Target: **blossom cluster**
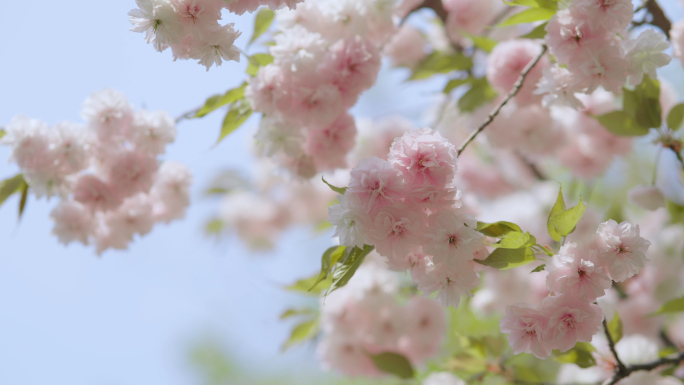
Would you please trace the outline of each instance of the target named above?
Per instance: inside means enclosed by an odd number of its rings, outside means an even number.
[[[437,354],[446,332],[446,319],[444,310],[436,301],[419,296],[410,298],[405,306],[399,305],[395,298],[398,293],[399,285],[396,275],[386,269],[384,262],[377,254],[371,253],[347,285],[331,293],[325,298],[321,308],[321,321],[323,336],[318,346],[318,355],[327,368],[333,368],[347,375],[376,377],[384,374],[374,364],[369,356],[389,352],[398,353],[409,359],[414,365],[418,365]]]
[[[478,253],[486,252],[482,235],[476,231],[476,221],[461,206],[457,190],[452,184],[456,169],[456,148],[436,131],[426,128],[407,132],[392,143],[387,161],[374,157],[363,159],[351,172],[351,180],[344,194],[338,197],[338,203],[329,208],[329,222],[336,227],[335,236],[339,237],[340,245],[362,247],[366,244],[373,245],[379,254],[387,258],[391,270],[402,271],[410,269],[412,277],[420,290],[427,294],[438,291],[438,299],[445,305],[458,306],[462,294],[469,294],[479,283],[473,260]]]
[[[174,59],[195,59],[208,70],[213,65],[221,65],[223,60],[229,60],[239,61],[240,50],[234,45],[235,40],[240,36],[240,32],[235,30],[234,23],[220,24],[222,8],[226,8],[231,12],[240,15],[246,12],[254,12],[260,5],[265,5],[273,9],[278,9],[284,6],[294,8],[298,2],[304,0],[136,0],[138,8],[129,11],[129,20],[133,26],[130,31],[145,33],[146,42],[153,44],[155,49],[160,52],[170,47],[173,53]]]
[[[293,11],[280,11],[277,16],[279,31],[275,36],[275,44],[269,48],[275,62],[260,68],[256,76],[250,79],[244,94],[254,110],[265,114],[255,138],[261,155],[275,158],[279,164],[301,178],[309,179],[318,172],[346,167],[346,157],[353,147],[357,130],[354,120],[348,111],[356,102],[360,94],[375,83],[381,63],[380,46],[395,30],[393,2],[370,0],[323,0],[301,4]]]
[[[559,10],[551,19],[546,27],[547,34],[545,40],[557,63],[546,71],[537,92],[545,94],[544,99],[546,105],[558,103],[578,108],[582,103],[574,96],[576,92],[590,93],[601,87],[610,92],[619,93],[626,83],[636,85],[641,84],[644,74],[656,79],[656,69],[671,62],[671,57],[663,52],[669,47],[665,35],[653,29],[647,29],[635,38],[631,38],[627,29],[634,16],[633,4],[631,0],[617,0],[608,2],[597,0],[574,0],[568,3],[567,8]]]
[[[6,126],[6,134],[0,142],[12,147],[10,160],[16,162],[30,187],[30,191],[38,197],[58,195],[61,200],[50,216],[55,223],[53,232],[65,245],[75,240],[85,244],[95,241],[98,253],[110,248],[125,249],[135,234],[146,235],[157,221],[167,222],[184,217],[189,201],[190,172],[184,165],[172,162],[159,163],[158,156],[165,152],[165,147],[176,139],[175,121],[164,111],[135,111],[122,93],[107,89],[93,93],[84,103],[81,114],[87,125],[63,121],[51,127],[40,121],[22,116],[16,117]]]
[[[617,223],[613,219],[599,225],[598,230],[588,243],[569,243],[563,246],[546,267],[547,271],[546,284],[553,295],[542,300],[539,307],[527,304],[509,306],[500,322],[501,330],[509,334],[508,340],[515,353],[528,352],[542,359],[547,358],[554,348],[564,352],[570,349],[578,342],[591,342],[592,336],[600,330],[603,314],[600,307],[593,302],[603,296],[612,285],[612,281],[621,282],[635,275],[643,268],[647,259],[646,254],[650,242],[640,236],[639,227],[628,222]]]

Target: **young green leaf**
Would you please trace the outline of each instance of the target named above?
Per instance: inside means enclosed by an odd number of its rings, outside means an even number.
[[[546,27],[548,23],[543,23],[536,27],[530,32],[526,35],[520,36],[520,38],[533,39],[543,39],[546,35],[547,34]]]
[[[332,278],[330,275],[324,280],[316,285],[315,288],[311,289],[313,284],[318,280],[319,273],[316,274],[308,278],[301,279],[290,285],[285,286],[284,289],[301,293],[302,294],[313,295],[317,296],[329,288],[332,282]]]
[[[540,265],[531,271],[530,273],[540,272],[544,270],[545,268],[545,264],[541,264],[543,265]]]
[[[551,9],[545,8],[530,8],[521,12],[514,14],[506,20],[498,25],[498,27],[502,27],[507,26],[533,22],[538,21],[548,20],[555,15],[556,11]]]
[[[675,131],[679,130],[684,122],[684,103],[680,103],[673,107],[670,111],[667,118],[667,123],[670,130]]]
[[[636,118],[624,111],[613,111],[597,117],[598,121],[613,134],[621,136],[643,136],[649,134],[649,128],[641,125],[636,119]]]
[[[264,53],[258,53],[249,57],[248,64],[246,71],[247,75],[254,76],[258,73],[259,68],[267,65],[273,63],[274,59],[272,55]]]
[[[1,139],[6,135],[6,131],[4,129],[0,129],[0,139]]]
[[[333,273],[332,274],[332,283],[327,293],[328,294],[337,289],[346,285],[353,276],[358,268],[362,263],[365,258],[375,247],[368,245],[364,245],[363,249],[355,247],[349,252],[341,262],[337,264]]]
[[[586,368],[597,365],[591,353],[595,350],[591,344],[580,342],[567,352],[563,353],[554,350],[554,360],[563,363],[572,363],[577,365],[582,368]]]
[[[26,183],[22,174],[19,174],[7,179],[0,182],[0,206],[5,202],[8,197],[16,193],[21,192],[24,187]]]
[[[485,52],[490,53],[498,43],[498,41],[488,38],[484,36],[472,35],[462,30],[462,34],[468,38],[473,42],[474,46],[480,49]]]
[[[225,227],[225,223],[219,218],[215,218],[210,220],[205,224],[205,231],[206,235],[218,235],[222,232]]]
[[[223,140],[227,136],[233,132],[243,124],[250,116],[253,112],[249,103],[243,99],[241,99],[234,103],[231,107],[224,118],[220,135],[216,143],[217,144]]]
[[[318,333],[319,327],[319,318],[315,318],[300,323],[295,326],[292,331],[288,340],[284,344],[281,350],[284,351],[294,346],[302,343],[309,339],[312,339]]]
[[[527,247],[516,249],[497,248],[484,260],[473,260],[476,262],[483,265],[488,266],[502,270],[510,269],[515,267],[522,266],[531,262],[536,259],[533,251]]]
[[[344,195],[347,189],[347,187],[343,188],[337,187],[329,183],[322,177],[322,181],[327,185],[335,192],[339,194]]]
[[[275,12],[268,7],[262,7],[257,14],[255,20],[254,30],[251,40],[250,38],[249,44],[253,43],[255,40],[268,30],[273,21],[275,16]]]
[[[385,373],[391,374],[403,379],[413,378],[415,374],[414,370],[409,360],[405,356],[391,352],[386,352],[375,355],[369,355],[369,356],[375,365],[377,369]]]
[[[561,236],[566,236],[573,232],[577,224],[582,217],[586,209],[586,206],[583,202],[581,197],[577,206],[566,210],[560,213],[553,215],[550,219],[550,223]]]
[[[561,240],[561,236],[556,229],[551,223],[551,218],[556,215],[566,210],[566,208],[562,192],[562,187],[559,191],[559,194],[556,201],[549,214],[547,221],[547,227],[549,235],[556,241],[558,242]]]
[[[321,270],[319,274],[318,278],[309,289],[308,291],[310,291],[316,287],[320,282],[326,279],[331,272],[334,265],[340,260],[342,256],[346,256],[345,252],[349,251],[347,247],[343,246],[334,246],[327,249],[323,254],[321,260]]]
[[[623,111],[634,117],[638,125],[644,128],[657,128],[661,126],[662,122],[662,114],[660,102],[660,84],[658,80],[650,78],[648,75],[644,75],[642,83],[636,86],[634,90],[623,89]]]
[[[418,65],[414,70],[412,75],[408,80],[420,80],[428,78],[436,74],[445,74],[453,71],[466,70],[472,68],[473,64],[472,60],[468,57],[460,53],[448,53],[437,51],[431,54],[420,63]]]
[[[207,99],[204,106],[200,108],[193,118],[198,118],[203,117],[219,108],[232,103],[236,102],[244,97],[244,93],[247,83],[243,83],[241,86],[234,89],[228,90],[225,94],[221,95],[214,95]]]
[[[18,220],[20,221],[22,217],[27,203],[28,193],[29,188],[28,184],[24,181],[23,185],[20,189],[21,193],[21,196],[18,211]]]
[[[304,315],[315,314],[315,310],[311,308],[302,308],[298,309],[288,309],[280,315],[279,319],[282,320],[290,318],[296,316],[300,315]]]
[[[471,82],[472,78],[468,77],[470,78],[460,79],[453,79],[448,82],[445,87],[443,91],[443,93],[448,94],[454,89],[466,84],[468,84]]]
[[[487,236],[496,238],[500,238],[511,232],[517,232],[522,233],[521,228],[517,225],[511,222],[499,221],[500,222],[491,223],[477,222],[477,226],[476,230],[481,233]]]
[[[529,247],[535,245],[536,241],[535,237],[528,232],[524,233],[518,232],[509,232],[497,243],[492,246],[497,248],[510,249],[516,249]]]
[[[620,341],[623,335],[623,325],[618,312],[616,311],[614,316],[612,320],[607,323],[607,329],[615,344]]]
[[[679,312],[684,311],[684,296],[667,302],[660,307],[655,313],[648,314],[652,316],[666,313]]]
[[[458,105],[459,110],[465,112],[471,112],[486,103],[494,99],[498,93],[491,87],[486,78],[480,78],[471,80],[472,86],[459,100]]]

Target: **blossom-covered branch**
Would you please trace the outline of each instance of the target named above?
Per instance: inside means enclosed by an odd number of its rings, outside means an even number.
[[[630,365],[626,366],[624,371],[618,371],[613,377],[607,385],[614,385],[618,383],[622,379],[627,377],[634,372],[641,371],[650,371],[664,365],[676,365],[684,362],[684,351],[681,351],[677,356],[673,357],[665,357],[655,361],[648,363],[644,364],[640,364]]]
[[[480,126],[474,131],[470,135],[457,151],[457,157],[463,152],[470,142],[472,142],[478,134],[482,132],[494,119],[508,102],[515,97],[522,87],[525,79],[528,74],[545,54],[547,50],[547,45],[542,45],[541,51],[537,57],[529,63],[523,70],[520,76],[509,93],[507,95],[494,109]]]

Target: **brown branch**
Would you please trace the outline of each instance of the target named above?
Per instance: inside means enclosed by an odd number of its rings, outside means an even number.
[[[661,29],[668,38],[670,38],[670,32],[672,24],[656,0],[647,0],[645,4],[645,8],[652,17],[652,19],[649,23]]]
[[[677,355],[677,356],[669,358],[665,357],[647,364],[642,364],[630,365],[625,368],[624,372],[616,372],[612,379],[606,385],[614,385],[622,379],[629,376],[634,372],[639,371],[650,371],[664,365],[677,365],[684,362],[684,350]]]
[[[612,336],[609,331],[605,317],[602,322],[602,323],[609,347],[616,361],[617,365],[616,371],[617,369],[616,375],[623,375],[623,377],[626,377],[625,373],[627,372],[627,369],[623,362],[620,359],[615,347],[615,343]]]
[[[470,135],[457,151],[457,157],[464,151],[468,144],[474,140],[476,136],[484,130],[494,119],[505,105],[514,97],[515,97],[520,90],[526,77],[532,69],[539,61],[547,51],[547,46],[542,44],[542,49],[539,55],[526,66],[511,90],[507,95],[494,109],[480,126],[474,131]]]

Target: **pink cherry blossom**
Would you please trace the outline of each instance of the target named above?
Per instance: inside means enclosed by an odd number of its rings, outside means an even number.
[[[132,140],[138,150],[152,154],[163,154],[167,145],[175,141],[176,136],[175,121],[164,111],[147,111],[143,110],[136,113],[131,127],[132,135]]]
[[[121,203],[123,199],[123,193],[119,188],[118,184],[111,184],[102,180],[94,175],[87,174],[80,177],[75,184],[73,192],[75,200],[94,211],[107,211],[117,208]]]
[[[631,0],[575,0],[572,5],[573,9],[577,10],[592,28],[602,28],[610,32],[617,33],[623,32],[629,25],[634,15],[633,11],[634,7]]]
[[[402,175],[385,160],[375,157],[370,157],[362,160],[356,167],[351,170],[351,179],[349,186],[348,193],[357,195],[368,212],[371,212],[373,208],[381,207],[401,200],[404,196],[404,183]]]
[[[418,287],[425,295],[438,291],[437,299],[445,306],[449,306],[458,307],[462,295],[472,296],[472,290],[476,288],[479,284],[479,279],[475,269],[475,263],[471,261],[456,260],[449,263],[435,263],[430,260],[426,260],[426,263],[421,266],[424,270],[420,271],[415,266],[412,270],[412,276]],[[418,274],[413,275],[415,270]]]
[[[507,306],[505,316],[501,319],[500,324],[501,331],[508,334],[509,345],[513,348],[513,353],[518,354],[524,352],[531,353],[540,359],[545,359],[551,354],[551,348],[550,341],[546,340],[544,336],[549,320],[548,316],[538,309],[527,304]]]
[[[112,164],[108,175],[110,184],[116,184],[119,190],[129,195],[139,192],[148,192],[152,186],[153,178],[159,166],[157,160],[153,157],[143,153],[135,151],[122,151],[112,160]]]
[[[52,233],[58,237],[59,241],[65,245],[73,241],[78,241],[87,246],[88,240],[92,234],[95,226],[94,219],[90,210],[85,206],[78,202],[70,201],[62,201],[59,205],[54,208],[50,215],[54,222],[54,226]]]
[[[411,297],[404,311],[404,316],[406,320],[404,336],[401,337],[398,342],[399,350],[407,356],[413,363],[418,363],[437,354],[446,332],[446,319],[444,309],[434,300],[423,297]]]
[[[413,245],[419,244],[422,238],[423,229],[425,221],[424,215],[420,213],[413,211],[410,206],[400,203],[397,203],[380,208],[374,219],[374,224],[370,231],[372,242],[375,246],[379,254],[390,257],[401,257],[406,256]]]
[[[384,48],[383,53],[391,58],[394,66],[404,66],[409,68],[413,68],[427,56],[426,47],[427,40],[419,30],[406,24],[401,27]]]
[[[648,259],[646,256],[646,251],[651,243],[647,240],[641,237],[639,233],[639,226],[627,222],[623,222],[619,224],[614,220],[610,220],[599,225],[597,232],[598,236],[596,240],[596,244],[603,257],[607,259],[606,265],[613,280],[620,282],[636,274],[643,268],[645,263]]]
[[[428,221],[428,227],[425,231],[424,235],[426,239],[424,246],[424,251],[433,256],[434,263],[450,263],[458,261],[473,260],[475,252],[482,248],[484,244],[482,235],[475,230],[477,223],[472,217],[454,212],[450,210],[443,210],[429,216]]]
[[[321,72],[327,75],[331,80],[340,90],[347,106],[353,105],[361,92],[369,88],[375,83],[380,66],[380,56],[376,48],[368,41],[357,35],[356,37],[338,41],[330,49],[325,60],[322,64]]]
[[[317,170],[332,170],[336,168],[344,168],[347,166],[346,155],[353,147],[356,134],[356,126],[353,117],[347,113],[341,113],[330,125],[308,131],[306,134],[306,151],[312,158]]]
[[[604,268],[598,261],[598,256],[596,251],[587,246],[570,243],[561,247],[559,253],[553,256],[551,263],[547,264],[546,270],[548,270],[547,283],[549,290],[557,294],[566,296],[571,299],[590,302],[604,295],[606,290],[611,287],[612,282]]]
[[[541,46],[533,41],[520,39],[518,40],[511,40],[499,43],[492,51],[487,63],[487,79],[494,88],[500,93],[505,94],[511,90],[523,71],[527,65],[537,57],[541,51]],[[527,104],[538,101],[541,98],[533,94],[536,84],[542,76],[543,70],[548,60],[544,58],[530,70],[522,87],[515,99],[520,104]]]
[[[601,310],[597,305],[575,300],[563,295],[557,295],[545,298],[542,302],[540,310],[548,320],[547,326],[544,330],[543,338],[545,342],[550,348],[559,350],[564,352],[572,348],[578,342],[590,342],[593,335],[599,331],[603,317]]]
[[[168,0],[136,0],[138,9],[131,10],[128,14],[130,23],[134,25],[130,30],[134,32],[144,32],[147,42],[154,44],[155,49],[160,52],[166,49],[169,45],[178,43],[182,38],[184,33],[183,26],[173,4]]]
[[[366,207],[357,195],[352,193],[347,193],[338,197],[338,203],[328,208],[328,221],[336,228],[334,236],[339,237],[340,245],[362,247],[366,244],[373,244],[368,234],[372,227],[372,220],[366,209]]]
[[[390,150],[389,161],[404,174],[408,185],[419,184],[427,184],[442,187],[453,179],[456,169],[456,150],[454,146],[437,132],[428,128],[406,132],[402,137],[396,138]]]

